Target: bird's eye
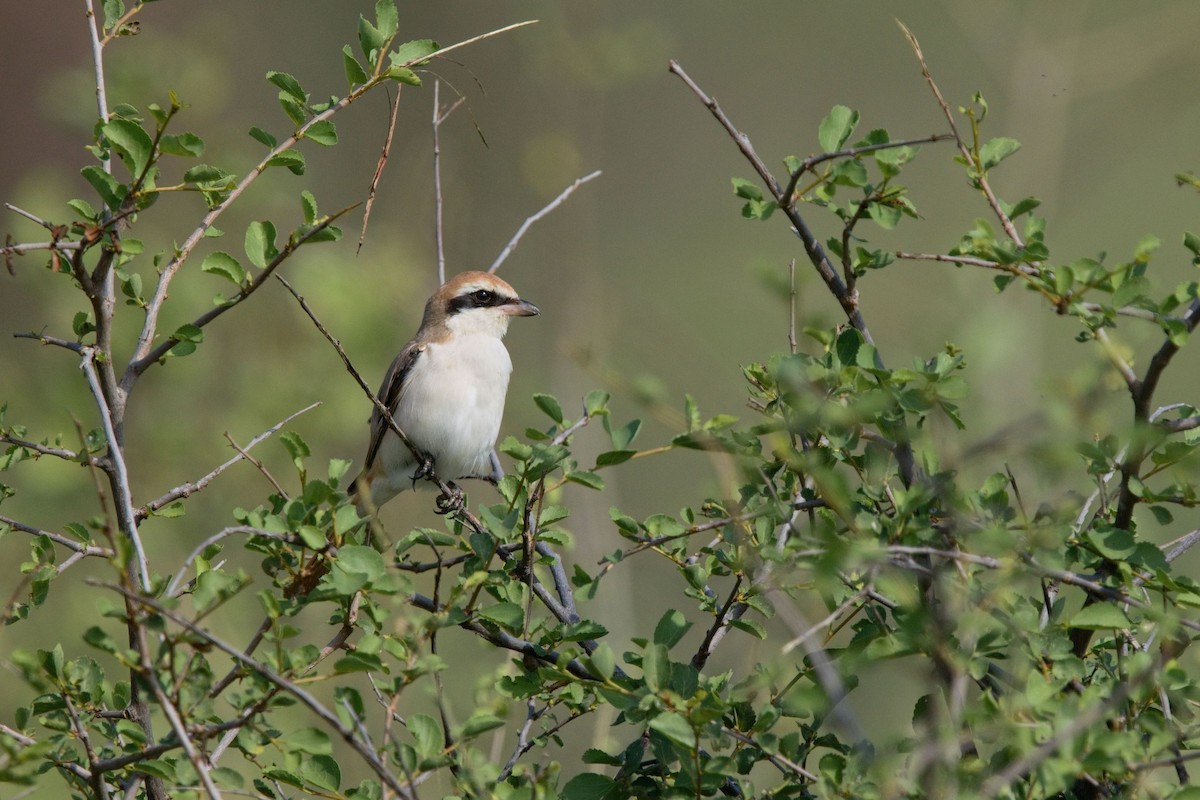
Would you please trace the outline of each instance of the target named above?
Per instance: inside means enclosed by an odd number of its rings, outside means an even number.
[[[492,302],[494,298],[493,292],[484,289],[480,289],[472,293],[473,298],[480,304],[488,304]]]

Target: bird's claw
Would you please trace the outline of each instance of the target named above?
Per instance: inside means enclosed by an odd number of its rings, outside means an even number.
[[[458,486],[452,482],[447,484],[447,491],[439,495],[436,501],[436,513],[440,515],[457,514],[463,511],[466,506],[466,499],[464,491]]]
[[[434,469],[435,467],[434,458],[428,454],[422,452],[416,454],[418,458],[418,464],[417,469],[413,475],[414,482],[434,476]]]

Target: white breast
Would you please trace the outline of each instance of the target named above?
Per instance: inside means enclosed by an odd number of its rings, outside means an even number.
[[[499,432],[512,364],[508,353],[501,340],[494,335],[460,334],[447,343],[426,345],[408,376],[395,413],[397,423],[420,449],[434,456],[437,474],[444,480],[492,474],[490,456]]]

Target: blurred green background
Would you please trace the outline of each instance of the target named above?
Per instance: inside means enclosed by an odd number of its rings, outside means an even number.
[[[913,30],[950,105],[964,104],[980,89],[992,106],[985,133],[1016,137],[1024,148],[993,175],[998,192],[1008,200],[1038,196],[1054,262],[1101,254],[1124,259],[1147,232],[1165,241],[1150,271],[1163,290],[1192,274],[1180,237],[1196,224],[1200,202],[1172,174],[1200,167],[1199,4],[1172,2],[687,3],[400,2],[401,38],[433,37],[444,45],[527,18],[539,23],[464,49],[424,73],[425,87],[404,87],[395,139],[361,253],[354,252],[361,214],[346,216],[343,241],[306,248],[283,268],[372,383],[415,329],[435,280],[431,121],[433,79],[441,78],[443,103],[463,95],[467,101],[440,129],[448,270],[486,268],[522,222],[582,174],[604,172],[528,233],[499,273],[544,312],[514,325],[507,341],[516,366],[504,434],[544,424],[529,394],[552,392],[572,411],[590,388],[612,390],[617,419],[647,418],[639,445],[659,444],[674,432],[685,391],[709,414],[744,411],[740,366],[787,347],[786,264],[796,257],[801,323],[829,327],[840,318],[782,220],[743,221],[729,179],[753,174],[727,136],[666,64],[674,58],[718,101],[778,175],[783,156],[815,153],[817,124],[835,102],[861,111],[860,134],[881,126],[900,138],[942,131],[946,127],[894,18]],[[931,355],[950,340],[966,349],[972,396],[963,406],[968,432],[945,442],[947,461],[986,474],[1017,458],[1007,440],[1070,441],[1128,416],[1128,402],[1113,382],[1108,397],[1086,403],[1100,369],[1097,350],[1072,342],[1077,324],[1048,314],[1036,295],[1013,290],[996,297],[989,275],[927,263],[899,263],[860,282],[864,313],[889,365]],[[197,354],[148,371],[132,399],[127,437],[137,501],[144,502],[228,459],[225,431],[241,443],[314,400],[323,404],[292,424],[314,448],[314,471],[328,458],[361,458],[370,408],[331,350],[279,285],[208,327]],[[207,139],[206,161],[240,174],[259,159],[262,148],[245,134],[253,124],[281,136],[290,130],[264,74],[270,69],[293,73],[315,97],[345,92],[340,51],[374,3],[218,0],[195,4],[163,0],[141,12],[141,34],[118,41],[106,51],[109,103],[164,104],[171,89],[188,105],[177,125]],[[91,196],[80,175],[95,115],[94,86],[82,0],[41,0],[7,7],[0,53],[0,199],[54,221],[66,219],[66,199]],[[325,213],[364,199],[388,125],[387,99],[378,92],[337,117],[338,147],[303,146],[310,168],[301,178],[278,169],[255,185],[218,224],[227,238],[204,243],[175,282],[162,324],[169,331],[205,311],[222,282],[199,271],[200,258],[214,248],[239,253],[246,224],[268,218],[283,232],[300,223],[299,191],[309,189]],[[74,357],[8,335],[36,329],[67,337],[80,297],[32,255],[0,278],[0,403],[38,439],[97,424]],[[605,493],[568,492],[577,544],[568,559],[588,568],[621,545],[607,518],[611,505],[637,516],[675,510],[722,491],[726,466],[691,452],[634,462],[608,476]],[[871,237],[897,250],[944,253],[988,208],[970,189],[945,144],[927,147],[903,177],[923,218]],[[231,521],[230,508],[260,504],[271,489],[252,467],[240,465],[188,503],[187,517],[145,525],[151,556],[168,564]],[[2,507],[8,515],[50,530],[94,512],[92,480],[79,468],[44,460],[4,476],[20,493]],[[620,638],[647,631],[680,588],[678,578],[648,559],[617,569],[592,613]],[[137,233],[152,253],[187,237],[204,211],[197,196],[168,194],[144,217]],[[87,594],[62,582],[41,618],[56,623],[0,629],[0,652],[58,642],[74,624],[66,611]],[[429,494],[400,498],[384,514],[393,530],[433,521]],[[1194,356],[1186,352],[1158,395],[1162,402],[1195,401]],[[0,542],[0,595],[12,592],[27,543],[14,534]],[[743,667],[776,653],[735,633],[718,664]],[[0,229],[18,241],[45,239],[41,229],[6,211]],[[271,441],[255,452],[281,480],[289,477],[283,448]],[[871,717],[910,713],[909,700],[867,696]],[[1158,334],[1124,327],[1121,339],[1144,361]],[[1048,394],[1064,392],[1080,402],[1028,423]],[[126,355],[140,313],[127,307],[117,360]],[[1055,499],[1056,485],[1023,486],[1027,506]],[[581,461],[604,447],[598,432],[580,437]],[[811,208],[808,219],[824,238],[837,228]],[[1196,526],[1183,512],[1168,539]],[[464,633],[456,647],[481,648]],[[1068,485],[1087,490],[1078,469]],[[472,486],[473,502],[493,490]]]

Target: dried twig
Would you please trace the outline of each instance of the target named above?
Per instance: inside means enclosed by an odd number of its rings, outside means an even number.
[[[527,218],[490,266],[488,272],[495,273],[515,248],[528,229],[535,223],[547,215],[559,206],[579,187],[602,174],[601,170],[597,170],[578,179],[561,192],[556,198],[535,214]]]
[[[398,84],[395,99],[389,95],[390,113],[389,125],[377,164],[369,188],[364,207],[363,219],[356,253],[360,252],[365,240],[370,216],[380,179],[389,157],[398,116],[399,103],[402,84]]]

